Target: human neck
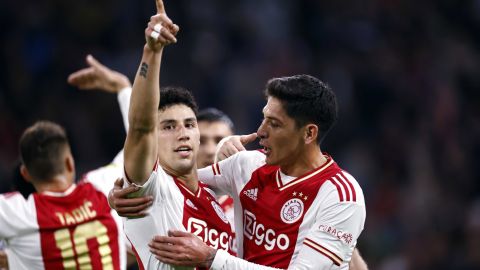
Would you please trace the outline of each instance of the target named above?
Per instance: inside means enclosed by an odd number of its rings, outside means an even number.
[[[50,179],[46,181],[39,181],[35,183],[32,183],[38,193],[42,193],[47,191],[50,192],[63,192],[69,188],[73,183],[73,179],[69,179],[69,177],[65,175],[61,174],[62,175],[57,175]]]
[[[197,191],[199,186],[198,181],[198,175],[196,167],[194,167],[190,172],[181,174],[182,173],[177,173],[167,170],[169,169],[164,168],[167,173],[175,177],[176,178],[191,191],[194,193],[198,192]]]
[[[327,158],[324,156],[319,147],[309,147],[311,148],[306,148],[299,153],[301,154],[292,157],[291,162],[284,164],[280,165],[281,172],[289,176],[298,177],[324,165],[327,161]]]

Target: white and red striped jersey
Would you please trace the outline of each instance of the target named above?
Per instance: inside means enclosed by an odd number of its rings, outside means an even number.
[[[85,182],[77,185],[73,184],[69,189],[61,193],[47,192],[31,194],[27,201],[20,193],[16,192],[0,195],[0,238],[5,240],[8,259],[10,269],[125,269],[125,259],[124,244],[118,232],[118,225],[112,216],[105,194],[99,191],[90,183]]]
[[[263,269],[257,264],[284,269],[347,269],[354,248],[364,225],[366,213],[363,192],[355,179],[336,164],[330,156],[326,155],[327,161],[324,165],[299,177],[291,177],[283,174],[278,166],[265,165],[265,155],[259,151],[243,151],[221,162],[199,171],[199,178],[207,184],[231,195],[235,203],[235,221],[239,255],[251,263],[229,256],[219,250],[212,265],[212,269]]]
[[[204,184],[200,183],[198,191],[194,193],[185,186],[175,177],[168,175],[161,167],[157,165],[146,183],[142,185],[140,190],[134,194],[134,197],[150,195],[153,196],[153,205],[148,209],[148,213],[145,217],[139,218],[126,218],[124,225],[125,232],[132,245],[134,251],[137,257],[137,261],[141,269],[183,269],[162,263],[155,258],[149,250],[148,244],[155,235],[167,235],[169,230],[181,230],[190,232],[198,236],[206,243],[212,247],[230,252],[233,238],[231,228],[226,216],[210,190],[208,190]]]

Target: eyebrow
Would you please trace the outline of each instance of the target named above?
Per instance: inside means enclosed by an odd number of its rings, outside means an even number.
[[[172,119],[167,119],[162,121],[161,120],[160,124],[173,124],[179,122],[179,121]],[[183,119],[184,122],[195,122],[196,120],[196,118],[193,117],[189,118]]]

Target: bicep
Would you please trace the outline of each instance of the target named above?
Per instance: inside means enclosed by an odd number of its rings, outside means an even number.
[[[156,163],[157,157],[157,134],[156,129],[142,131],[130,129],[125,143],[124,152],[124,159],[125,173],[129,180],[137,184],[142,184],[147,181]]]

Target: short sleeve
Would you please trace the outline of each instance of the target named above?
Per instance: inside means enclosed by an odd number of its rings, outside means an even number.
[[[222,192],[233,196],[240,191],[250,178],[251,174],[258,168],[265,164],[265,155],[259,151],[243,151],[217,163],[215,163],[210,166],[199,170],[199,180],[212,187]]]
[[[36,221],[36,214],[33,210],[34,208],[29,205],[33,204],[33,200],[27,201],[19,192],[13,192],[0,195],[0,239],[4,239],[9,238],[15,236],[19,234],[19,232],[23,232],[37,228],[38,226],[35,221]]]
[[[358,238],[363,229],[366,216],[365,206],[363,200],[363,194],[357,202],[339,202],[337,189],[327,184],[325,190],[319,192],[319,197],[322,196],[322,202],[321,206],[316,214],[315,223],[306,236],[298,256],[291,267],[294,269],[330,269],[329,267],[333,265],[339,266],[348,264],[350,260]],[[318,255],[328,258],[328,260],[323,260],[323,265],[319,264]]]

